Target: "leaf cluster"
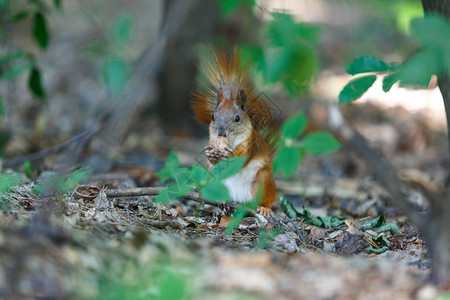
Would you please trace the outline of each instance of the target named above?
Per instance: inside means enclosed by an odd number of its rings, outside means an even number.
[[[275,172],[279,171],[287,178],[293,174],[301,163],[306,153],[316,155],[328,154],[338,150],[341,146],[339,142],[329,133],[322,131],[316,131],[305,134],[308,121],[305,112],[300,112],[284,121],[280,130],[280,139],[278,144],[279,148],[274,160],[274,170]],[[304,136],[300,138],[303,134]]]
[[[135,19],[131,16],[127,14],[123,14],[116,19],[110,27],[106,43],[102,43],[105,45],[100,45],[100,54],[107,57],[102,64],[101,71],[103,80],[110,96],[114,97],[119,95],[124,89],[131,75],[131,63],[127,56],[128,45],[134,34],[135,23]]]
[[[53,0],[53,7],[42,0],[27,0],[17,12],[9,12],[8,0],[1,2],[0,7],[9,13],[10,17],[4,21],[14,24],[30,19],[31,23],[30,33],[37,45],[42,50],[46,50],[49,44],[51,36],[47,23],[47,18],[53,9],[62,9],[62,0]],[[46,94],[42,82],[42,78],[40,69],[38,65],[38,59],[32,52],[23,50],[17,50],[17,51],[0,56],[0,80],[7,81],[12,79],[28,71],[28,80],[27,82],[28,88],[32,95],[41,100],[46,100]],[[5,112],[1,95],[0,96],[0,113],[2,116]],[[0,31],[3,37],[4,34]]]
[[[185,196],[195,188],[201,193],[202,197],[210,201],[216,202],[231,201],[228,189],[221,181],[237,173],[244,165],[246,157],[232,157],[219,161],[211,171],[200,165],[195,164],[190,169],[185,167],[180,166],[178,158],[174,152],[171,152],[166,160],[164,168],[160,170],[157,174],[162,182],[167,182],[168,184],[156,197],[155,202],[165,203],[171,200],[179,199]]]
[[[428,15],[422,18],[416,18],[411,23],[411,30],[414,37],[421,45],[420,49],[405,60],[404,64],[392,63],[386,63],[378,58],[371,56],[361,56],[345,67],[348,74],[357,76],[344,87],[339,96],[339,103],[346,103],[351,102],[361,97],[374,83],[378,75],[386,75],[383,79],[383,91],[388,92],[397,81],[402,86],[414,86],[427,87],[432,75],[438,76],[443,74],[450,75],[450,24],[444,17],[436,15]]]
[[[308,87],[314,75],[318,65],[318,58],[314,48],[318,41],[319,29],[317,26],[304,23],[296,22],[290,14],[276,12],[272,14],[272,19],[263,30],[262,45],[248,45],[241,48],[245,61],[249,61],[256,71],[260,72],[265,83],[270,84],[281,84],[287,92],[294,96],[305,91]]]

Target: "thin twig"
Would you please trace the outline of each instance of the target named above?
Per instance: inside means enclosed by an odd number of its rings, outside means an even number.
[[[404,237],[416,236],[422,234],[418,232],[414,232],[414,233],[403,234],[399,234],[391,236],[391,238]]]
[[[307,245],[307,241],[306,240],[301,233],[297,225],[289,218],[285,218],[285,221],[287,221],[293,225],[295,230],[297,234],[300,238],[302,242],[306,245]]]

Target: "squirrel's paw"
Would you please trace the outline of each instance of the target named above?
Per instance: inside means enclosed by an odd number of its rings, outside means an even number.
[[[207,146],[203,149],[205,149],[205,154],[209,160],[213,163],[215,163],[220,160],[231,156],[232,150],[227,147],[220,149],[220,150],[212,146]]]
[[[267,218],[268,217],[273,215],[274,214],[272,210],[269,208],[264,207],[260,206],[259,206],[257,210],[258,213]]]

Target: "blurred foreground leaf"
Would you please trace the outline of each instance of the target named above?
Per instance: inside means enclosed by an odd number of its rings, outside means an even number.
[[[274,172],[280,171],[284,176],[286,178],[290,177],[297,169],[299,165],[303,158],[301,150],[295,147],[282,147],[277,153],[274,159]]]
[[[316,131],[318,132],[313,132],[304,137],[301,142],[301,147],[307,152],[316,155],[326,154],[331,153],[339,149],[341,145],[330,133],[321,131]]]

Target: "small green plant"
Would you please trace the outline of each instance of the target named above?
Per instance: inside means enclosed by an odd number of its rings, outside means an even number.
[[[8,195],[12,188],[22,183],[22,179],[20,175],[16,173],[5,172],[1,172],[3,173],[0,173],[0,211],[4,212],[8,212],[15,204],[14,202]]]
[[[193,165],[191,169],[179,166],[179,161],[175,153],[171,152],[165,164],[164,168],[160,170],[157,174],[163,182],[169,182],[168,186],[161,191],[156,198],[155,202],[165,203],[171,200],[182,198],[194,189],[197,189],[205,199],[216,202],[221,201],[230,201],[229,191],[221,181],[237,173],[245,163],[246,157],[232,157],[221,161],[210,171],[200,165]]]
[[[287,178],[293,174],[301,163],[306,153],[317,155],[329,154],[339,149],[341,145],[331,134],[323,131],[316,131],[307,134],[300,139],[300,138],[305,131],[307,126],[307,118],[304,112],[299,113],[283,122],[280,132],[281,137],[278,144],[278,150],[274,160],[274,170],[275,172],[279,171]]]
[[[117,99],[123,91],[131,75],[133,68],[129,51],[130,45],[133,39],[136,19],[131,14],[123,13],[111,21],[104,30],[104,38],[90,42],[85,49],[86,53],[91,60],[98,65],[99,78],[103,84],[110,99]],[[93,22],[98,21],[87,20]]]
[[[78,184],[89,177],[92,171],[88,169],[77,169],[67,175],[63,176],[60,174],[54,173],[56,174],[51,174],[43,178],[41,183],[38,184],[33,187],[33,192],[38,195],[44,193],[55,190],[60,193],[66,193],[72,190]]]

